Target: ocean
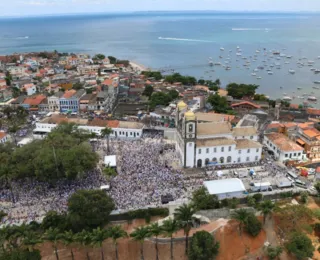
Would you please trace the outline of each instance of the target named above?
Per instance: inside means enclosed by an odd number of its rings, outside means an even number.
[[[305,93],[305,97],[311,95],[317,97],[320,101],[320,91],[314,81],[320,80],[320,74],[315,74],[311,69],[320,69],[320,14],[302,13],[298,14],[266,13],[250,13],[184,12],[170,13],[153,12],[149,13],[109,14],[50,17],[8,18],[0,18],[0,54],[5,54],[49,50],[57,50],[61,52],[88,53],[92,54],[102,53],[124,59],[129,59],[154,69],[160,69],[167,73],[172,69],[183,74],[201,78],[214,80],[218,77],[222,82],[223,86],[231,82],[256,84],[260,86],[257,92],[266,94],[273,98],[288,96],[294,98],[292,102],[300,104],[304,101],[301,96]],[[209,59],[215,63],[219,62],[224,65],[209,67],[208,63]],[[272,53],[274,49],[284,54],[277,59]],[[263,70],[254,71],[258,66],[264,66]],[[242,56],[235,55],[241,49]],[[296,74],[290,74],[288,70],[294,70]],[[308,61],[314,66],[307,66]],[[297,62],[305,63],[299,66]],[[268,75],[267,68],[271,71]]]

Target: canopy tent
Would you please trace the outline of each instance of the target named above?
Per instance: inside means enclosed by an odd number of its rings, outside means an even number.
[[[111,167],[115,167],[117,166],[116,163],[116,155],[112,155],[108,156],[105,156],[104,159],[104,165],[107,166]]]

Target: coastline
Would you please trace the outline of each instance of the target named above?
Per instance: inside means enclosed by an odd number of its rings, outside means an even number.
[[[129,61],[130,65],[133,69],[133,70],[138,71],[148,71],[151,69],[147,67],[134,61]]]

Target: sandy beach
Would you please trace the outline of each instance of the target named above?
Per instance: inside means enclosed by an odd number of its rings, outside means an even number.
[[[140,64],[133,61],[130,61],[130,66],[134,69],[132,70],[139,71],[144,71],[151,70],[145,66]]]

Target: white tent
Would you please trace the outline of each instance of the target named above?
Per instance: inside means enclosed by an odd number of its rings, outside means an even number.
[[[104,165],[107,166],[112,167],[116,167],[116,155],[112,155],[108,156],[105,156],[104,159]]]
[[[224,175],[223,171],[217,171],[217,176],[220,177]]]

